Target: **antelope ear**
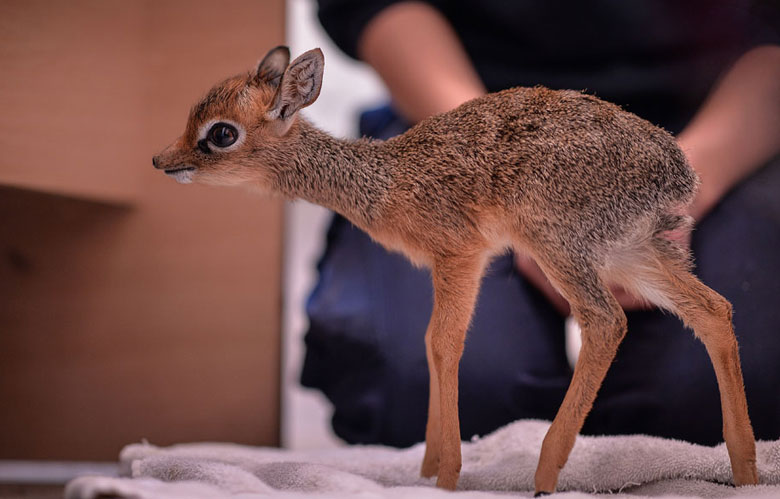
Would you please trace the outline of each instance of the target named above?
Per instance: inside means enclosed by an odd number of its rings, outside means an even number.
[[[283,75],[272,104],[267,114],[268,118],[286,121],[292,117],[301,109],[313,103],[319,95],[321,88],[324,66],[324,58],[321,50],[317,48],[306,52],[297,58],[288,66]]]
[[[258,83],[264,83],[272,85],[274,88],[278,87],[282,76],[290,61],[290,52],[288,47],[284,46],[279,46],[267,52],[268,53],[258,65],[254,79]]]

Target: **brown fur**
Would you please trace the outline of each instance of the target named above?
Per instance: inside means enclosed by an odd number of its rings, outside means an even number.
[[[484,269],[491,257],[509,248],[530,253],[570,305],[583,333],[583,345],[569,390],[544,442],[535,479],[537,493],[552,491],[626,329],[626,317],[606,284],[616,282],[641,297],[680,316],[704,343],[714,365],[722,396],[724,431],[736,484],[757,484],[754,440],[747,409],[729,302],[691,275],[689,252],[668,233],[686,231],[691,221],[680,213],[694,196],[698,180],[671,135],[616,106],[579,92],[517,87],[475,99],[447,113],[426,119],[404,134],[387,141],[334,139],[297,116],[297,111],[313,102],[319,93],[323,64],[319,50],[307,52],[290,64],[286,48],[273,49],[255,72],[223,81],[192,109],[185,134],[154,161],[161,170],[192,165],[195,182],[247,185],[318,203],[346,216],[386,247],[406,254],[414,263],[431,267],[435,294],[433,313],[425,337],[430,376],[429,418],[426,433],[427,446],[421,472],[425,476],[438,475],[437,485],[454,490],[461,466],[457,398],[458,365]],[[211,119],[231,120],[245,129],[242,145],[226,153],[213,147],[205,154],[196,144],[200,127]]]

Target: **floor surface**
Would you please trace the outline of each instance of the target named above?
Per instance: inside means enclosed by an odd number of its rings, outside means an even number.
[[[0,499],[17,499],[24,498],[47,499],[62,499],[64,490],[64,486],[60,485],[43,485],[21,484],[0,484]]]

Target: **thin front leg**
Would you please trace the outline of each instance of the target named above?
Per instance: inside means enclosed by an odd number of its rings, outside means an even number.
[[[431,477],[438,474],[441,444],[441,430],[439,405],[440,394],[438,380],[438,376],[435,367],[431,344],[431,334],[429,329],[425,337],[426,354],[429,373],[429,396],[428,415],[425,438],[426,444],[425,453],[421,469],[421,476],[427,478]]]
[[[461,467],[460,433],[458,411],[458,370],[466,333],[473,311],[485,262],[484,256],[478,256],[441,259],[436,262],[433,269],[434,301],[433,311],[426,335],[429,362],[434,366],[428,370],[434,378],[431,382],[431,400],[429,406],[429,419],[426,434],[426,454],[423,464],[422,474],[428,473],[438,460],[438,487],[452,490],[456,487]],[[438,401],[434,399],[438,391]]]

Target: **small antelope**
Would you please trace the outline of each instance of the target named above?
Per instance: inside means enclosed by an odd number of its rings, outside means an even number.
[[[179,182],[247,186],[317,203],[344,215],[385,247],[404,253],[413,263],[431,267],[435,301],[425,340],[430,379],[426,448],[420,474],[425,477],[437,476],[437,487],[456,488],[461,466],[458,406],[458,366],[484,268],[491,257],[510,248],[531,255],[568,303],[582,330],[582,347],[567,394],[543,442],[535,477],[536,495],[551,493],[627,328],[627,319],[607,284],[618,284],[645,300],[679,316],[705,345],[715,370],[721,394],[723,429],[736,485],[758,483],[754,444],[729,302],[692,275],[689,251],[676,240],[690,228],[690,218],[681,214],[694,195],[699,180],[671,135],[614,105],[579,92],[516,87],[474,99],[449,112],[426,119],[402,135],[386,141],[334,139],[297,115],[299,110],[315,102],[320,92],[325,59],[319,49],[308,51],[290,63],[289,49],[280,46],[270,51],[254,71],[229,78],[211,89],[204,99],[192,108],[184,134],[152,160],[154,165]]]

